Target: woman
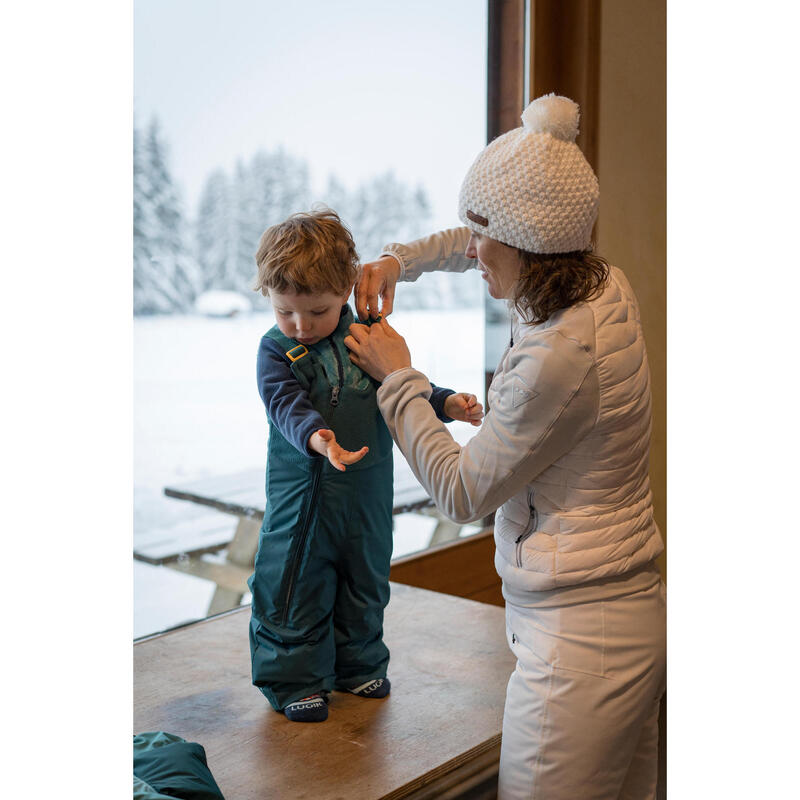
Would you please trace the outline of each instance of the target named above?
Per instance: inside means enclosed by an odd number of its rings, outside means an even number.
[[[508,299],[513,310],[512,336],[488,391],[488,411],[479,434],[461,448],[430,410],[428,378],[413,369],[405,341],[384,321],[370,328],[354,325],[347,340],[353,361],[382,382],[377,399],[393,437],[440,510],[456,522],[471,522],[495,510],[496,568],[503,581],[509,645],[518,659],[507,689],[499,779],[499,798],[654,798],[657,772],[657,718],[665,671],[665,607],[662,582],[653,561],[664,549],[653,515],[649,482],[650,390],[648,366],[636,299],[623,273],[590,252],[599,195],[597,179],[575,143],[579,108],[569,99],[550,95],[534,101],[523,113],[523,126],[496,139],[479,154],[462,184],[458,214],[467,228],[447,231],[407,245],[390,245],[379,260],[365,266],[358,288],[358,315],[377,310],[378,294],[384,298],[383,313],[390,312],[395,282],[434,269],[463,270],[478,263],[493,297]]]

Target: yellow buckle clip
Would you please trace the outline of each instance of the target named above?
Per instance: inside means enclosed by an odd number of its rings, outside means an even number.
[[[298,360],[308,354],[308,349],[304,345],[300,344],[286,352],[286,355],[292,363]],[[302,352],[297,355],[291,355],[298,350],[302,350]]]

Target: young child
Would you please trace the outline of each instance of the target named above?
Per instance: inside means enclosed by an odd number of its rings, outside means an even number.
[[[248,580],[253,597],[250,636],[253,681],[274,708],[296,722],[326,720],[328,695],[334,688],[373,698],[385,697],[391,688],[386,673],[390,654],[382,639],[383,612],[389,598],[389,570],[392,547],[393,466],[391,437],[376,405],[376,383],[351,362],[343,340],[355,319],[347,302],[357,274],[358,258],[351,235],[334,212],[328,209],[293,216],[263,233],[256,257],[259,272],[255,289],[270,297],[277,323],[261,340],[257,365],[259,389],[270,423],[266,476],[266,509],[253,576]],[[443,421],[459,419],[480,425],[483,409],[474,396],[434,387],[430,401]]]

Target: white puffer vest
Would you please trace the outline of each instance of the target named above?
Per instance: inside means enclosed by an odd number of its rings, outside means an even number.
[[[577,342],[594,357],[587,380],[595,381],[599,392],[599,406],[595,424],[576,446],[544,470],[526,488],[500,506],[495,519],[496,567],[507,588],[513,591],[544,591],[628,573],[654,560],[664,549],[654,518],[648,472],[651,408],[649,372],[637,301],[623,272],[612,267],[607,287],[599,298],[558,313],[541,326],[514,325],[513,341],[524,347],[524,338],[549,327]],[[496,373],[488,396],[490,407],[495,400],[509,360],[507,353]]]

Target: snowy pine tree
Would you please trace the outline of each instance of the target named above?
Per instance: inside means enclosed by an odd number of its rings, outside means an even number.
[[[351,202],[347,187],[334,175],[329,175],[327,186],[323,193],[324,203],[339,214],[343,221],[350,228],[352,215],[350,206]]]
[[[202,290],[217,289],[239,289],[236,265],[236,250],[237,232],[234,210],[233,186],[223,170],[216,170],[206,180],[199,203],[197,218],[195,222],[195,257],[202,270]]]
[[[273,153],[258,151],[247,165],[240,162],[237,166],[235,181],[237,208],[236,212],[237,228],[237,262],[243,286],[250,286],[256,274],[255,256],[261,235],[266,228],[282,221],[293,213],[308,210],[310,193],[308,168],[306,162],[289,155],[281,147]]]
[[[225,288],[251,289],[256,271],[255,256],[262,231],[273,222],[261,222],[263,209],[258,208],[257,196],[259,192],[245,162],[238,160],[233,182],[234,190],[233,195],[234,201],[233,212],[235,231],[233,258],[235,269],[235,286],[226,286]]]
[[[248,163],[240,158],[230,179],[221,169],[208,176],[202,192],[195,224],[195,257],[202,270],[204,291],[210,289],[236,291],[247,296],[256,275],[255,255],[261,235],[267,227],[281,221],[294,212],[307,210],[309,202],[309,181],[308,168],[305,162],[289,155],[280,148],[273,153],[258,151]]]
[[[186,233],[180,199],[168,168],[166,148],[157,120],[154,119],[144,135],[134,127],[134,314],[181,312],[190,308],[200,288],[201,282],[201,271],[188,250],[185,239]]]
[[[146,300],[150,289],[148,275],[151,268],[151,256],[150,233],[154,226],[152,210],[148,200],[149,191],[145,165],[146,161],[142,140],[142,134],[135,125],[133,135],[133,247],[134,313],[141,313],[143,308],[157,305],[157,300]]]
[[[330,177],[324,201],[340,214],[351,229],[362,261],[374,259],[388,241],[408,241],[429,232],[430,208],[423,188],[413,190],[396,178],[393,172],[388,172],[370,179],[349,193],[337,178]]]

